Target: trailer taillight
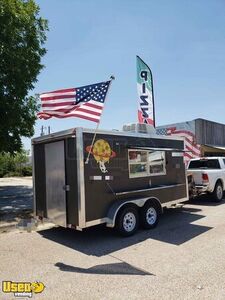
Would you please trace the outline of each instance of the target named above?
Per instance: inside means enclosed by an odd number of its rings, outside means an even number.
[[[204,174],[203,172],[202,176],[202,180],[205,181],[209,182],[207,181],[209,181],[208,174]]]

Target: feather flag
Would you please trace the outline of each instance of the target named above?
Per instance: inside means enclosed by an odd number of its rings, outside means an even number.
[[[138,100],[138,119],[139,123],[144,123],[153,125],[155,128],[155,117],[154,104],[153,83],[152,73],[151,70],[145,62],[138,56],[137,57],[137,78]]]

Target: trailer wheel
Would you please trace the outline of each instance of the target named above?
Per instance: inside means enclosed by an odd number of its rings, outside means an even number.
[[[121,208],[121,209],[118,213],[116,220],[116,228],[119,233],[123,236],[130,236],[134,234],[137,230],[139,225],[139,217],[137,209],[136,210],[135,206],[127,206],[123,208]]]
[[[140,218],[142,227],[146,229],[151,229],[157,226],[159,219],[159,217],[160,213],[159,208],[155,203],[151,202],[147,202],[141,209],[140,214]]]
[[[213,198],[215,202],[219,202],[222,201],[223,197],[223,187],[220,181],[218,181],[215,186],[214,190],[212,194]]]

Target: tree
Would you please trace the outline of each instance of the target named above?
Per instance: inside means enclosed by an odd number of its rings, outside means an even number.
[[[39,7],[35,4],[34,0],[0,0],[0,93],[0,152],[4,151],[12,153],[16,151],[20,151],[22,147],[21,137],[31,137],[34,133],[34,127],[38,105],[36,97],[28,96],[29,91],[33,89],[38,75],[43,67],[41,63],[41,59],[46,52],[44,45],[46,38],[46,33],[48,29],[47,21],[39,16]]]
[[[32,173],[32,168],[29,162],[29,159],[27,153],[23,148],[20,152],[12,153],[14,154],[6,153],[0,153],[0,179],[1,177],[10,176],[30,176]]]

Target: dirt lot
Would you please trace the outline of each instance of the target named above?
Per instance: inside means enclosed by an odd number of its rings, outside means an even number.
[[[163,215],[157,228],[150,231],[139,231],[135,236],[128,238],[118,237],[113,230],[102,227],[91,228],[83,232],[74,231],[70,229],[54,228],[31,233],[14,231],[0,234],[0,280],[23,281],[42,281],[46,286],[42,294],[33,295],[34,299],[162,299],[225,299],[225,201],[219,204],[213,203],[206,199],[196,201],[188,202],[182,208],[170,209]],[[3,294],[0,290],[0,299],[14,299],[14,294]]]
[[[33,196],[32,181],[32,177],[28,177],[20,178],[15,177],[13,178],[0,178],[0,226],[4,221],[9,223],[14,221],[18,221],[18,217],[29,217],[32,212],[33,208]]]

